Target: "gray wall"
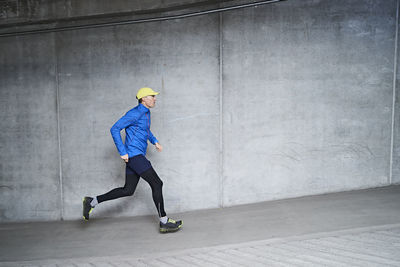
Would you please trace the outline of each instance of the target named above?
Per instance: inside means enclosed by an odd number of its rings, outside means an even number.
[[[6,38],[0,39],[0,102],[0,129],[0,179],[0,213],[1,221],[40,220],[52,220],[60,218],[59,210],[61,206],[59,195],[60,195],[57,122],[56,95],[57,83],[55,77],[54,39],[52,34],[38,36]]]
[[[393,176],[391,182],[391,157],[393,86],[397,1],[308,1],[292,0],[277,4],[179,20],[46,34],[0,38],[1,127],[0,140],[0,222],[75,219],[81,218],[81,200],[83,196],[100,194],[124,183],[124,168],[109,132],[113,123],[136,103],[134,95],[139,87],[149,86],[161,92],[156,106],[152,111],[152,131],[164,146],[164,152],[158,153],[150,145],[148,157],[164,182],[164,196],[168,213],[249,203],[300,196],[389,185],[400,182],[399,90],[397,81],[397,96],[393,142]],[[124,216],[155,214],[149,186],[141,180],[133,197],[107,202],[96,207],[93,217]]]
[[[231,205],[287,197],[379,186],[388,184],[389,175],[392,97],[396,2],[362,1],[289,1],[272,7],[247,9],[225,14],[223,18],[224,57],[224,203]]]
[[[174,10],[181,10],[194,7],[206,6],[215,3],[232,2],[239,2],[236,0],[196,0],[137,0],[132,1],[122,0],[114,0],[112,1],[106,0],[18,0],[0,0],[0,25],[20,24],[29,24],[33,22],[54,20],[61,21],[59,20],[68,21],[71,19],[81,19],[97,17],[98,18],[135,15],[164,12]]]

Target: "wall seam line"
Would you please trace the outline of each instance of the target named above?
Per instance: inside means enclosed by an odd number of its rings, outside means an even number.
[[[394,63],[393,85],[393,92],[392,107],[391,136],[390,157],[390,163],[389,184],[391,185],[393,182],[393,161],[394,141],[394,135],[395,113],[396,95],[397,75],[397,71],[398,65],[397,61],[398,55],[398,36],[399,14],[399,6],[400,0],[397,0],[396,15],[395,39]]]
[[[56,34],[55,32],[53,36],[54,40],[55,64],[55,69],[56,91],[56,102],[57,124],[57,128],[58,150],[58,164],[59,174],[60,196],[60,219],[63,220],[64,218],[64,201],[63,186],[62,165],[61,141],[60,119],[60,106],[59,87],[59,83],[58,62],[59,64],[56,37],[57,32]]]
[[[220,207],[224,207],[223,184],[223,165],[224,161],[223,156],[223,46],[222,41],[223,43],[222,36],[222,13],[219,13],[219,115],[219,128],[220,133],[219,138],[219,174],[219,186],[220,204],[219,202]]]

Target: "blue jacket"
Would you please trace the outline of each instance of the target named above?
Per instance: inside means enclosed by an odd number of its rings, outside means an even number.
[[[146,156],[147,145],[148,147],[147,139],[153,144],[157,143],[158,141],[154,136],[150,130],[151,119],[150,116],[150,110],[140,103],[139,105],[129,111],[113,125],[110,131],[120,155],[124,155],[128,154],[130,158],[131,157],[141,154]],[[120,133],[121,129],[125,129],[126,134],[125,143],[123,143]]]

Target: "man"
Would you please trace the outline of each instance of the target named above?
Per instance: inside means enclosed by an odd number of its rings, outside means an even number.
[[[149,109],[155,107],[157,93],[150,88],[141,88],[137,93],[138,105],[129,111],[113,125],[110,131],[120,155],[126,164],[126,179],[124,187],[116,188],[105,194],[94,197],[85,197],[83,200],[83,216],[85,220],[89,220],[89,215],[95,206],[99,203],[110,200],[133,195],[139,180],[141,176],[150,185],[154,202],[157,209],[160,220],[160,232],[164,233],[178,231],[182,225],[182,221],[175,221],[167,217],[164,208],[164,204],[162,192],[163,183],[160,179],[149,161],[145,158],[148,143],[148,139],[160,153],[163,149],[150,130],[150,126],[151,122]],[[124,128],[126,133],[125,144],[123,143],[120,132]]]

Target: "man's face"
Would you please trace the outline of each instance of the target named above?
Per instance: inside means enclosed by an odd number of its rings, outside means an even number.
[[[155,106],[156,100],[156,96],[146,96],[142,98],[142,104],[146,106],[148,108],[153,108]]]

